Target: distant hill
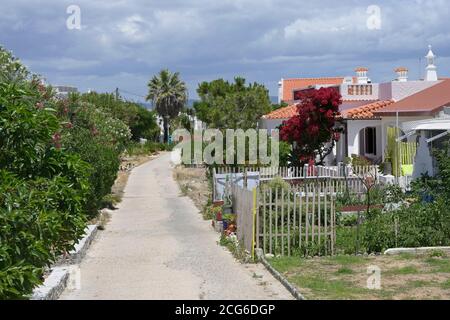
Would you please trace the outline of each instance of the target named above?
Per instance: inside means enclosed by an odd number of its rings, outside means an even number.
[[[139,102],[137,103],[143,107],[148,110],[152,110],[153,108],[152,109],[152,105],[151,103]]]
[[[278,97],[276,96],[269,96],[270,100],[273,104],[277,104],[278,102]]]

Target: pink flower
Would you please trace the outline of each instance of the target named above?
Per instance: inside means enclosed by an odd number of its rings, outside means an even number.
[[[57,132],[58,133],[55,133],[52,137],[53,145],[54,143],[55,148],[60,149],[61,147],[61,134]]]

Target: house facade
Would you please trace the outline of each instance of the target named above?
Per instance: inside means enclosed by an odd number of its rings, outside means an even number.
[[[361,67],[355,70],[356,74],[354,77],[323,78],[300,80],[302,79],[282,79],[279,84],[280,100],[289,103],[287,107],[279,109],[262,117],[259,126],[264,129],[272,130],[277,128],[286,120],[297,114],[298,97],[300,93],[313,88],[328,87],[335,87],[341,94],[343,102],[340,107],[341,121],[345,128],[345,132],[336,146],[333,154],[326,160],[330,164],[343,161],[347,157],[353,155],[363,156],[378,164],[384,162],[388,156],[386,151],[394,132],[399,142],[415,144],[418,138],[413,135],[406,136],[402,130],[402,123],[437,118],[445,108],[450,106],[450,79],[439,79],[437,75],[437,68],[435,64],[435,56],[430,46],[427,56],[426,78],[422,80],[408,80],[408,68],[402,67],[395,69],[395,80],[384,83],[373,83],[368,76],[369,69]]]

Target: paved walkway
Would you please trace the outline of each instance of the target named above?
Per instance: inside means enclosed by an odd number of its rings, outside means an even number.
[[[218,235],[212,229],[209,222],[203,221],[197,209],[189,199],[181,196],[178,186],[172,177],[169,153],[162,156],[135,169],[130,176],[123,200],[118,210],[114,211],[105,231],[100,231],[97,237],[80,266],[81,272],[81,289],[64,292],[60,299],[292,299],[288,292],[260,265],[243,265],[237,262],[228,251],[217,245]]]

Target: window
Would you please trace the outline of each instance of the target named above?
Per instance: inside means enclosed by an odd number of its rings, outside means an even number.
[[[377,150],[376,145],[377,145],[376,136],[376,128],[371,127],[365,129],[365,153],[368,154],[375,155],[377,154]]]

